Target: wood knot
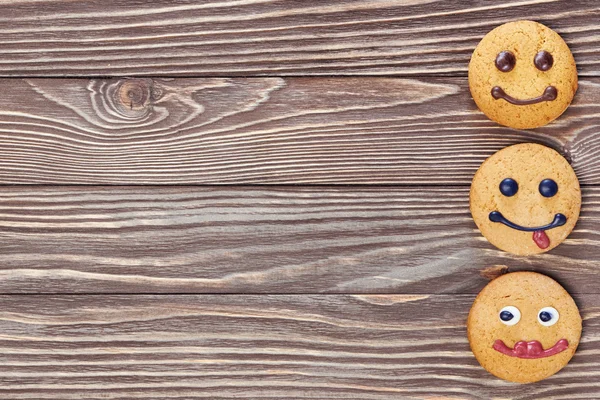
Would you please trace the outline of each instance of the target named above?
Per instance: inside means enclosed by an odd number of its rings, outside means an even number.
[[[500,276],[509,272],[509,267],[505,265],[492,265],[494,266],[487,267],[480,271],[480,275],[484,278],[489,279],[487,280],[492,280],[499,277]]]
[[[162,90],[156,87],[154,80],[145,78],[131,78],[111,81],[106,85],[101,85],[99,89],[100,93],[104,95],[107,101],[102,103],[109,108],[113,110],[111,114],[117,113],[126,120],[133,121],[139,121],[147,118],[152,114],[156,101],[162,97]]]
[[[146,109],[153,98],[151,81],[144,79],[129,79],[121,82],[118,86],[118,90],[116,91],[117,97],[116,101],[121,106],[120,108],[128,109],[131,111],[138,111]]]

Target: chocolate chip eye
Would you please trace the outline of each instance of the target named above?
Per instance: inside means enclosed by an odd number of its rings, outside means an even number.
[[[495,62],[496,68],[502,72],[509,72],[514,68],[516,63],[516,59],[514,55],[509,51],[501,51],[497,56]]]
[[[504,325],[512,326],[516,324],[520,321],[521,315],[520,311],[516,307],[512,306],[506,306],[500,310],[499,315],[500,320]]]
[[[543,50],[539,52],[538,52],[534,58],[534,66],[541,71],[548,71],[553,65],[553,59],[552,55],[548,52],[544,50]]]
[[[499,186],[499,189],[501,193],[505,196],[510,197],[515,195],[518,191],[518,184],[514,179],[510,178],[505,178],[507,179],[502,180]]]
[[[539,187],[539,191],[542,196],[547,197],[547,198],[552,197],[556,194],[558,190],[558,186],[556,182],[554,180],[550,179],[545,179],[540,182]]]
[[[538,313],[538,321],[541,325],[546,326],[551,326],[558,322],[559,318],[559,313],[555,308],[551,307],[543,307]]]

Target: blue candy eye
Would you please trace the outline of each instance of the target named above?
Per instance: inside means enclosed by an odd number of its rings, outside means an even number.
[[[507,179],[502,180],[499,186],[501,193],[505,196],[509,197],[513,196],[517,193],[518,189],[518,185],[516,181],[514,179],[510,178],[505,178]]]
[[[539,187],[539,191],[542,196],[547,197],[547,198],[552,197],[556,194],[558,190],[558,186],[556,182],[554,180],[550,179],[545,179],[540,182]]]
[[[538,322],[542,325],[547,327],[556,324],[559,318],[559,313],[555,308],[551,307],[543,307],[538,313]]]
[[[521,315],[520,311],[516,307],[512,306],[506,306],[501,309],[499,313],[499,318],[502,323],[509,326],[512,326],[516,324],[520,321]]]

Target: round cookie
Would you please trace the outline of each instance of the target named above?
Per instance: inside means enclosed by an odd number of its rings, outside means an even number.
[[[581,205],[581,195],[579,183],[574,171],[566,159],[553,149],[538,144],[526,143],[510,146],[499,151],[483,162],[473,178],[470,193],[470,209],[475,223],[485,238],[495,246],[504,251],[518,255],[530,255],[546,252],[559,245],[572,231],[578,219]]]
[[[479,294],[472,305],[467,322],[467,334],[471,349],[481,366],[494,375],[505,380],[522,383],[536,382],[554,374],[564,367],[572,357],[579,343],[582,329],[582,320],[574,300],[557,282],[546,276],[531,272],[514,272],[499,277],[490,282]]]
[[[564,40],[555,32],[547,27],[536,22],[523,20],[504,24],[494,29],[483,38],[474,51],[469,66],[469,85],[472,96],[479,109],[490,119],[502,125],[522,129],[536,128],[547,124],[561,115],[571,103],[578,86],[576,65],[571,52]]]

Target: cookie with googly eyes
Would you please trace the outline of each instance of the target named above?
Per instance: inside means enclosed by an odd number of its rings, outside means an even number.
[[[502,125],[520,129],[530,129],[545,125],[557,118],[563,113],[572,101],[578,86],[577,71],[575,61],[569,47],[559,35],[548,27],[533,21],[522,20],[504,24],[494,29],[484,37],[473,52],[469,66],[469,85],[472,96],[479,109],[490,119]]]
[[[547,378],[561,370],[570,361],[576,350],[580,340],[582,328],[582,320],[577,306],[572,298],[562,286],[552,279],[544,275],[532,272],[514,272],[499,277],[490,282],[479,294],[472,305],[467,322],[467,333],[472,352],[482,367],[498,378],[519,383],[531,383]]]
[[[483,162],[473,178],[470,193],[470,209],[475,223],[485,238],[492,244],[502,250],[517,255],[531,255],[546,252],[554,248],[564,241],[574,228],[579,216],[581,205],[581,194],[578,179],[573,169],[565,158],[553,149],[535,143],[525,143],[507,147],[497,152]]]

